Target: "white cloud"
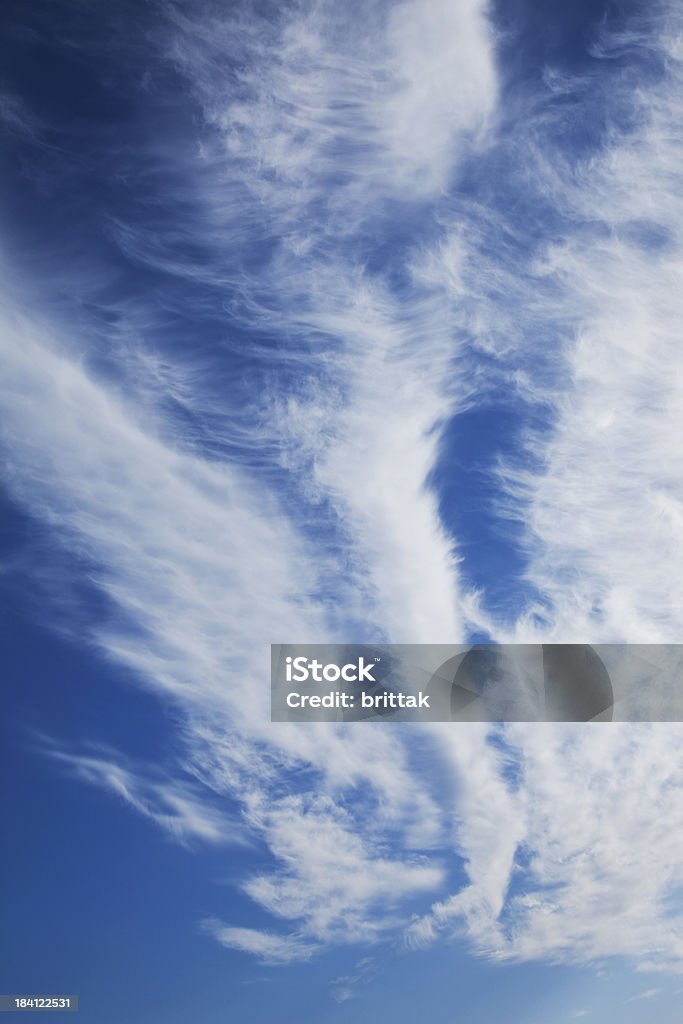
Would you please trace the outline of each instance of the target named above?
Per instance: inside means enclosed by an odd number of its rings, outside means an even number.
[[[253,800],[248,817],[251,825],[262,833],[281,868],[275,872],[253,876],[245,882],[244,889],[251,897],[277,917],[304,922],[304,934],[320,941],[373,941],[389,926],[396,928],[396,911],[409,898],[438,889],[444,875],[442,868],[421,858],[397,858],[382,852],[380,844],[358,834],[357,821],[328,798],[288,796],[279,800]]]
[[[330,391],[318,389],[291,396],[277,411],[290,467],[300,460],[310,473],[304,485],[331,501],[347,534],[360,617],[375,608],[386,638],[404,642],[436,642],[442,637],[462,634],[462,616],[459,608],[456,564],[451,542],[439,522],[435,498],[425,484],[436,457],[437,430],[449,407],[443,383],[454,347],[441,318],[442,310],[424,303],[412,312],[392,300],[380,284],[371,284],[358,274],[345,281],[343,266],[337,275],[326,272],[314,294],[305,325],[328,336],[339,350],[328,358]]]
[[[177,15],[173,57],[194,84],[208,116],[219,129],[231,159],[243,161],[251,189],[284,216],[287,199],[295,200],[289,217],[293,226],[306,203],[322,192],[332,220],[323,226],[347,233],[370,203],[387,196],[410,200],[430,198],[444,190],[465,147],[484,132],[496,106],[497,88],[491,30],[483,0],[463,0],[455,5],[442,0],[406,0],[390,6],[323,3],[282,10],[276,22],[259,21],[254,12],[208,20]],[[239,71],[233,75],[226,69],[237,56]]]
[[[147,778],[139,768],[135,770],[130,766],[125,766],[120,754],[104,751],[100,757],[95,754],[76,754],[60,751],[48,744],[50,755],[72,771],[83,780],[107,790],[121,798],[137,812],[150,819],[181,843],[193,841],[234,845],[248,845],[249,838],[242,822],[229,816],[223,808],[211,805],[202,790],[171,777]]]
[[[417,287],[398,299],[382,272],[367,272],[367,230],[382,233],[395,217],[386,200],[415,205],[438,197],[485,127],[495,106],[496,84],[491,33],[483,2],[468,0],[456,5],[432,0],[384,6],[363,5],[363,14],[327,3],[284,11],[275,23],[225,18],[209,23],[177,15],[173,57],[195,90],[212,130],[202,151],[201,190],[214,224],[220,225],[221,266],[230,266],[230,247],[242,246],[241,222],[279,242],[258,275],[224,272],[241,294],[248,324],[288,336],[287,364],[299,370],[299,381],[264,414],[287,469],[314,504],[331,503],[347,556],[346,569],[359,623],[377,616],[385,637],[426,642],[463,634],[453,544],[439,523],[435,498],[425,484],[435,461],[440,430],[454,400],[453,361],[457,351],[450,305]],[[127,233],[125,243],[144,260],[158,259],[146,240]],[[193,269],[180,261],[175,272],[192,275]],[[237,212],[227,196],[243,200]]]
[[[481,134],[494,110],[497,90],[496,74],[492,58],[492,32],[486,17],[486,6],[478,0],[463,0],[456,4],[444,0],[408,1],[392,7],[388,27],[389,55],[387,63],[397,83],[394,93],[382,98],[374,117],[376,127],[387,148],[391,167],[390,180],[392,188],[408,187],[413,192],[428,194],[448,186],[456,154],[462,153],[462,134]]]
[[[2,332],[4,439],[8,454],[7,481],[34,516],[45,517],[57,537],[89,567],[90,578],[110,602],[105,623],[73,622],[80,644],[85,637],[183,710],[186,716],[186,769],[217,794],[229,792],[249,810],[251,827],[263,833],[275,860],[275,875],[255,877],[246,886],[252,897],[274,912],[277,902],[272,877],[281,882],[281,917],[306,920],[309,933],[333,942],[372,936],[392,914],[405,898],[438,887],[443,872],[405,852],[393,857],[377,853],[375,831],[382,826],[412,842],[433,846],[441,828],[429,784],[410,773],[410,754],[392,729],[343,731],[330,726],[307,731],[268,722],[268,643],[273,639],[306,633],[318,640],[329,635],[323,608],[308,596],[317,589],[312,555],[270,495],[239,471],[178,451],[147,424],[139,424],[124,403],[65,354],[56,354],[36,325],[17,315]],[[222,840],[240,832],[230,820],[220,823],[211,798],[184,784],[139,774],[114,754],[60,753],[61,760],[83,778],[114,791],[140,812],[180,839]],[[301,766],[314,770],[309,786],[337,793],[362,782],[368,795],[342,828],[325,803],[283,807],[272,795],[282,770]],[[288,849],[296,839],[288,824],[297,820],[310,839],[307,877],[298,876]],[[345,852],[347,869],[335,884],[332,866],[325,859],[333,840]]]
[[[647,968],[683,969],[683,909],[679,893],[681,813],[680,793],[683,786],[683,757],[680,751],[680,725],[613,725],[609,727],[508,725],[503,736],[518,782],[506,781],[500,753],[480,742],[475,773],[462,779],[465,797],[459,804],[464,821],[458,832],[471,883],[453,897],[434,906],[429,916],[414,923],[408,937],[430,941],[442,929],[463,929],[478,949],[494,958],[590,964],[610,956],[622,956]],[[480,779],[491,778],[489,789]]]
[[[282,936],[269,932],[256,929],[226,926],[214,919],[209,919],[203,922],[203,929],[224,946],[253,955],[263,963],[275,965],[308,960],[314,951],[313,946],[293,936]]]
[[[19,98],[4,91],[0,96],[0,125],[10,132],[27,138],[36,143],[44,144],[42,137],[45,127]]]
[[[581,228],[548,248],[530,271],[505,249],[483,256],[500,211],[462,204],[435,242],[413,247],[396,265],[411,281],[398,296],[387,273],[368,269],[367,239],[400,209],[416,212],[439,195],[491,116],[495,95],[492,51],[481,4],[432,2],[397,5],[388,20],[372,7],[361,38],[353,19],[321,4],[269,26],[226,18],[206,23],[175,13],[175,60],[191,81],[215,134],[202,139],[192,181],[206,215],[208,260],[193,262],[178,255],[194,224],[180,221],[167,236],[120,224],[111,228],[126,255],[172,277],[226,292],[253,333],[278,330],[287,395],[274,384],[259,407],[214,420],[216,437],[241,438],[249,452],[278,449],[279,463],[264,458],[258,469],[201,456],[172,421],[158,414],[156,392],[171,392],[192,414],[216,411],[203,375],[122,349],[118,357],[138,384],[127,398],[85,366],[88,337],[70,337],[10,308],[0,334],[8,488],[72,552],[107,602],[107,620],[77,625],[104,653],[183,710],[187,768],[211,793],[200,802],[194,787],[141,777],[113,755],[63,755],[64,762],[179,837],[221,840],[231,832],[211,811],[213,794],[232,793],[270,855],[262,871],[242,881],[247,895],[291,930],[282,934],[210,921],[205,927],[219,942],[274,964],[308,958],[326,943],[373,941],[397,928],[418,944],[455,929],[485,956],[586,963],[614,955],[678,970],[683,962],[683,931],[677,898],[682,772],[679,729],[510,728],[493,737],[485,726],[415,730],[275,727],[268,720],[268,643],[295,637],[323,642],[362,624],[368,635],[418,642],[460,640],[466,616],[487,615],[465,591],[426,480],[436,458],[439,428],[457,400],[463,408],[487,386],[460,367],[465,332],[490,359],[519,358],[510,387],[553,408],[557,419],[538,471],[507,469],[506,482],[527,527],[531,580],[551,608],[549,625],[487,623],[502,638],[676,641],[680,632],[680,471],[680,237],[678,53],[669,46],[667,79],[655,92],[641,91],[638,126],[610,137],[602,155],[567,179],[519,132],[537,188]],[[558,337],[557,362],[567,366],[561,389],[533,366],[546,337]],[[266,264],[249,273],[238,261],[251,236],[277,242]],[[467,883],[444,897],[448,853],[464,865]],[[318,509],[335,541],[327,548],[305,523]],[[276,470],[286,471],[297,502],[269,486]],[[289,771],[301,791],[284,798],[278,784]],[[426,748],[440,773],[414,770]]]
[[[377,973],[379,969],[374,957],[364,957],[355,964],[351,974],[336,978],[331,984],[332,998],[338,1003],[346,1002],[350,999],[357,997],[360,986],[370,983]]]
[[[572,325],[562,349],[566,367],[557,390],[545,388],[545,398],[555,406],[556,422],[549,440],[536,445],[541,471],[511,471],[508,478],[519,497],[528,532],[531,582],[551,605],[552,638],[639,642],[678,642],[683,636],[683,604],[676,597],[682,562],[683,460],[678,438],[683,430],[683,360],[681,353],[683,238],[683,185],[680,135],[682,64],[676,45],[680,17],[671,7],[661,36],[656,22],[629,36],[628,47],[633,60],[649,49],[666,62],[666,75],[653,86],[634,90],[628,77],[613,84],[620,115],[634,127],[608,134],[603,151],[565,178],[539,159],[541,190],[551,190],[576,228],[547,248],[536,267],[539,282],[552,282],[557,321]],[[519,636],[533,634],[531,624],[523,624]]]
[[[435,726],[433,732],[445,762],[450,765],[453,805],[450,810],[457,824],[455,830],[455,849],[463,859],[469,883],[456,894],[434,905],[429,915],[414,919],[406,933],[409,944],[421,945],[432,941],[440,931],[454,921],[461,922],[472,939],[484,947],[493,948],[501,941],[498,921],[504,908],[517,850],[526,833],[526,792],[514,792],[505,778],[506,757],[490,746],[488,726],[471,724],[467,729],[458,730],[456,743],[451,726]]]
[[[675,643],[683,637],[679,582],[683,570],[679,507],[682,501],[683,367],[681,356],[683,233],[680,124],[682,75],[679,14],[668,6],[623,37],[602,42],[603,56],[620,48],[635,60],[649,52],[665,62],[663,76],[651,87],[633,88],[632,66],[610,78],[612,108],[630,128],[608,130],[602,152],[570,168],[562,156],[537,146],[538,112],[513,140],[517,155],[543,203],[552,202],[566,230],[533,261],[515,266],[504,235],[482,211],[463,210],[474,217],[474,246],[462,247],[462,224],[414,265],[422,280],[464,302],[462,321],[480,346],[499,360],[500,379],[515,362],[514,392],[554,410],[555,424],[548,435],[529,438],[531,460],[500,473],[515,501],[498,506],[524,522],[529,574],[541,600],[508,627],[495,622],[474,599],[470,613],[502,640]],[[589,964],[620,955],[643,969],[683,969],[683,907],[680,900],[680,795],[683,779],[680,725],[614,726],[609,728],[509,726],[502,732],[505,754],[478,736],[470,780],[464,751],[452,757],[459,782],[456,848],[464,858],[470,883],[414,921],[407,934],[410,941],[429,942],[442,930],[462,933],[490,957]],[[556,132],[564,113],[551,106],[544,115]],[[522,296],[522,303],[501,301],[505,292]]]
[[[651,988],[640,993],[626,1000],[626,1002],[631,1002],[644,999],[649,999],[661,994],[663,990],[660,988]]]

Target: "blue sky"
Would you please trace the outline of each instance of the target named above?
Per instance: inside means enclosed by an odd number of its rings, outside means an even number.
[[[0,127],[3,137],[0,344],[3,661],[3,947],[0,990],[78,992],[85,1021],[376,1021],[490,1022],[677,1021],[683,959],[681,856],[683,769],[679,725],[362,727],[269,722],[270,642],[682,642],[683,456],[682,18],[676,3],[405,0],[399,3],[36,2],[6,2],[0,56]]]

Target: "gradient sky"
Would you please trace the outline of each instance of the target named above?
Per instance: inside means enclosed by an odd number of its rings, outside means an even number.
[[[300,725],[269,723],[270,642],[683,642],[683,171],[683,10],[672,2],[409,0],[400,3],[4,0],[0,41],[1,221],[0,393],[2,601],[2,992],[78,993],[87,1024],[431,1021],[446,1024],[680,1021],[683,959],[683,750],[681,725]]]

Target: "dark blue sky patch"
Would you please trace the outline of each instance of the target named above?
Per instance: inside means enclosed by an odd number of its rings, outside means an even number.
[[[524,526],[501,507],[499,470],[501,461],[517,460],[523,433],[529,425],[529,410],[518,405],[490,405],[486,408],[473,409],[452,418],[444,433],[439,461],[432,475],[433,484],[439,496],[441,515],[452,536],[457,539],[457,551],[462,560],[460,570],[469,586],[483,591],[486,607],[493,616],[511,620],[519,615],[520,608],[536,597],[534,590],[524,579],[527,562],[521,541],[524,533]]]

